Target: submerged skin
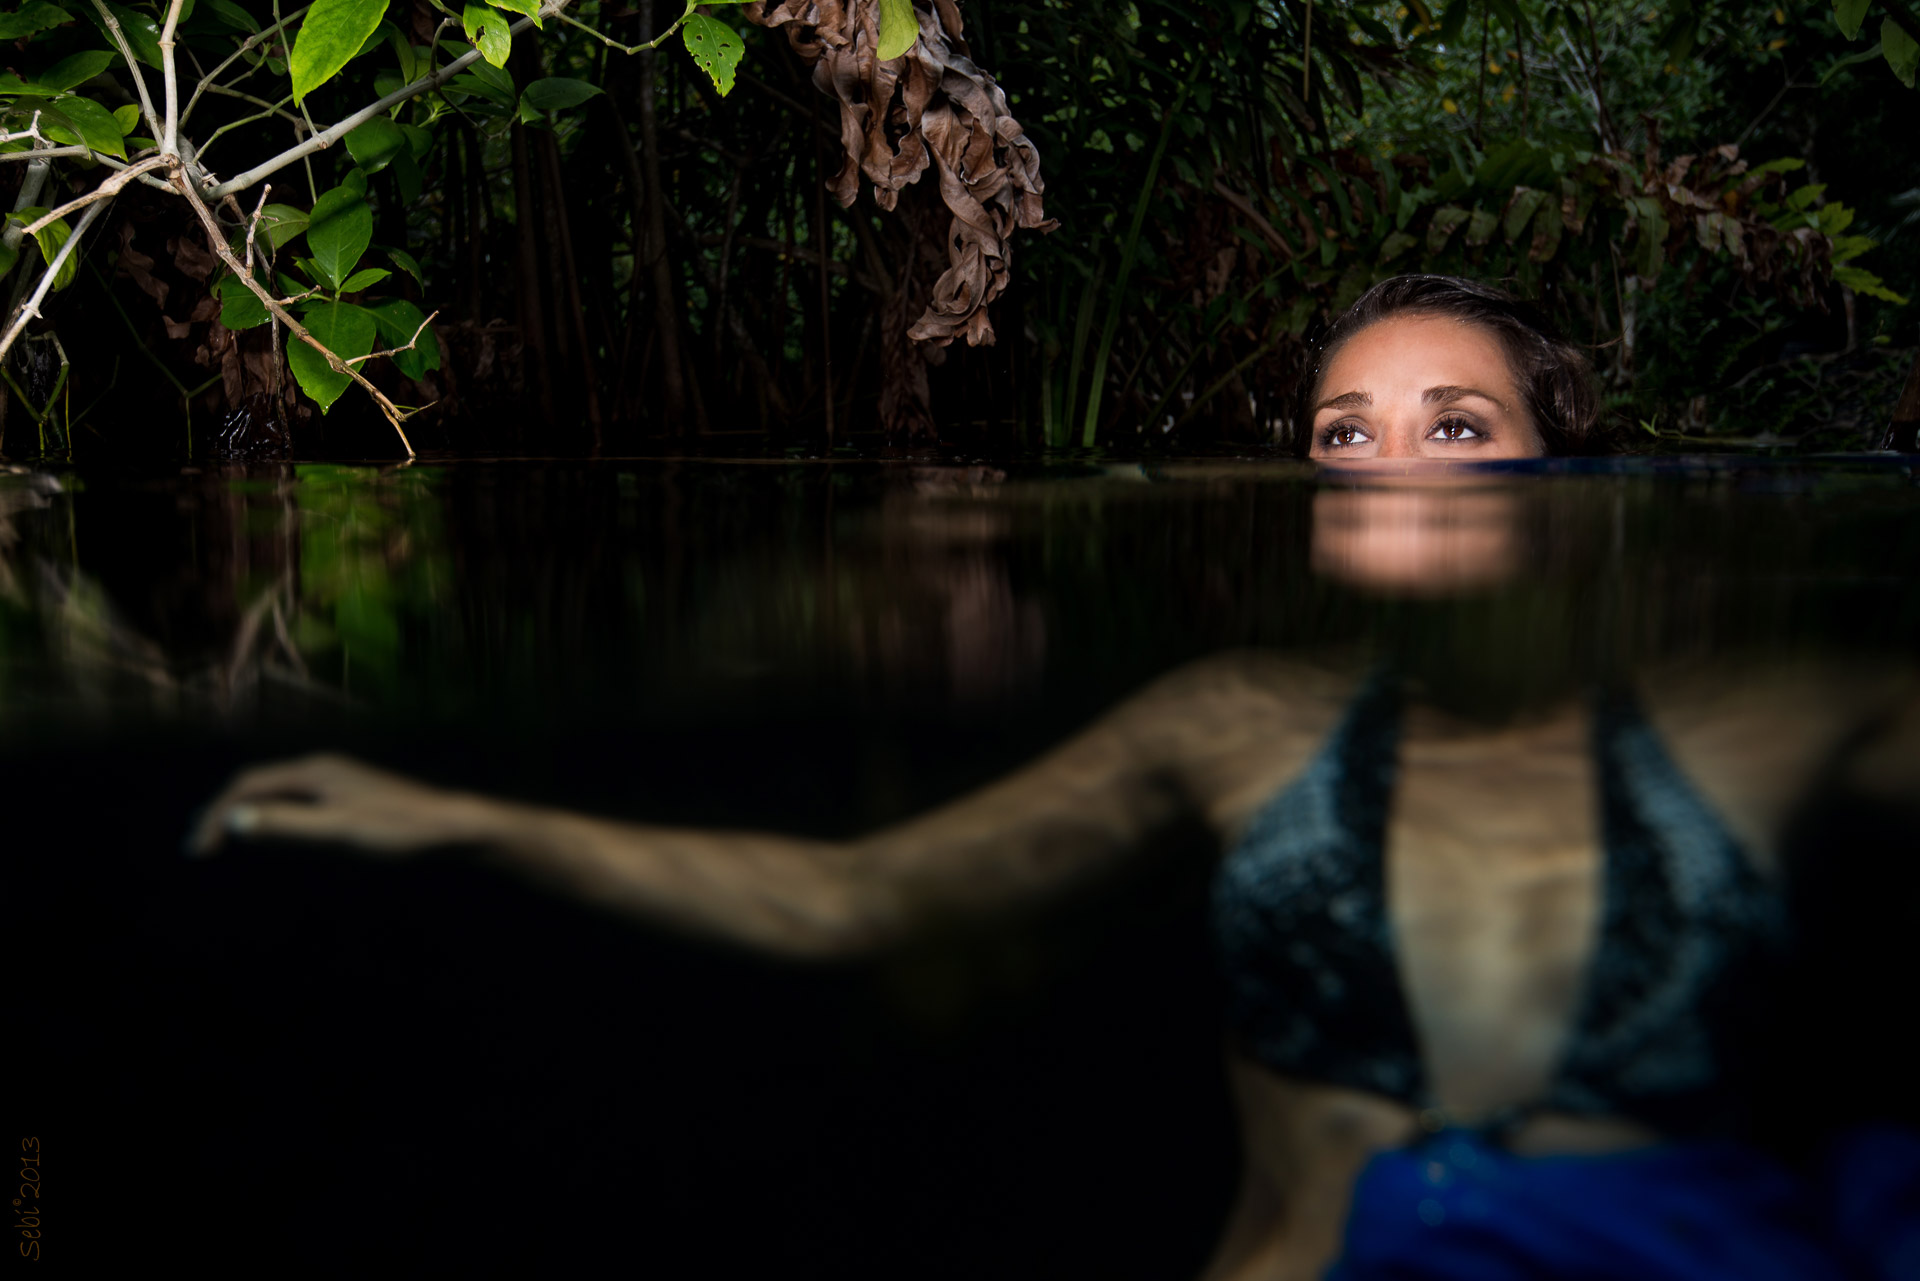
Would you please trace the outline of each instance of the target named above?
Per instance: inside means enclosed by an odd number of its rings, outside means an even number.
[[[426,786],[340,757],[317,757],[245,772],[211,806],[196,841],[208,853],[233,836],[340,842],[396,858],[454,844],[628,915],[802,958],[871,954],[957,912],[987,913],[1112,872],[1170,825],[1198,818],[1228,847],[1268,799],[1296,776],[1344,711],[1361,678],[1256,652],[1208,659],[1166,677],[1023,771],[925,815],[847,843],[766,834],[654,828]],[[1462,722],[1415,702],[1405,721],[1387,850],[1388,902],[1402,980],[1435,1094],[1449,1118],[1464,1122],[1537,1097],[1552,1072],[1595,941],[1601,865],[1585,706],[1573,703],[1498,729]],[[1825,777],[1895,802],[1911,795],[1920,754],[1920,699],[1907,676],[1808,668],[1800,672],[1676,671],[1642,682],[1643,705],[1679,765],[1771,873],[1791,806]],[[1241,1194],[1207,1278],[1316,1277],[1335,1256],[1354,1178],[1371,1155],[1412,1139],[1420,1118],[1394,1100],[1277,1075],[1243,1057],[1229,1056],[1247,1155]],[[1615,1150],[1661,1137],[1632,1122],[1542,1114],[1512,1136],[1520,1153]]]

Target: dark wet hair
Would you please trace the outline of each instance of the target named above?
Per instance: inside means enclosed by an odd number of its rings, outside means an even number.
[[[1505,291],[1463,278],[1438,275],[1404,275],[1376,284],[1334,322],[1321,342],[1311,373],[1302,383],[1294,445],[1302,457],[1310,451],[1314,407],[1320,396],[1326,368],[1343,345],[1367,327],[1396,316],[1439,316],[1478,326],[1497,335],[1506,353],[1516,385],[1548,456],[1609,453],[1613,443],[1603,425],[1592,369],[1583,352],[1564,338],[1539,310]]]

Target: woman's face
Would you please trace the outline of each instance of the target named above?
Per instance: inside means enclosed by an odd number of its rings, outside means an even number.
[[[1363,329],[1340,348],[1325,370],[1313,415],[1310,457],[1329,462],[1441,460],[1480,461],[1543,456],[1545,447],[1528,414],[1499,339],[1479,326],[1443,317],[1413,315],[1390,318]]]

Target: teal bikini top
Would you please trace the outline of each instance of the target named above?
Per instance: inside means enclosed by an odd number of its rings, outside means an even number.
[[[1781,904],[1722,823],[1679,771],[1630,698],[1611,693],[1596,700],[1593,724],[1605,866],[1599,937],[1578,1011],[1547,1094],[1514,1114],[1545,1108],[1581,1114],[1630,1116],[1669,1133],[1725,1132],[1742,1126],[1741,1041],[1752,1029],[1785,936]],[[1401,722],[1401,694],[1394,681],[1370,680],[1306,770],[1262,809],[1215,875],[1212,926],[1224,975],[1229,1023],[1245,1052],[1278,1073],[1371,1091],[1422,1109],[1434,1106],[1398,972],[1385,898],[1384,846]]]

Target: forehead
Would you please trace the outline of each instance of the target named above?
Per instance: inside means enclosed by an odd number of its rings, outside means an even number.
[[[1324,368],[1319,387],[1321,397],[1356,391],[1384,392],[1401,386],[1418,391],[1436,385],[1469,385],[1510,393],[1517,388],[1510,363],[1499,337],[1487,328],[1450,317],[1425,315],[1400,315],[1371,324],[1344,342]]]

